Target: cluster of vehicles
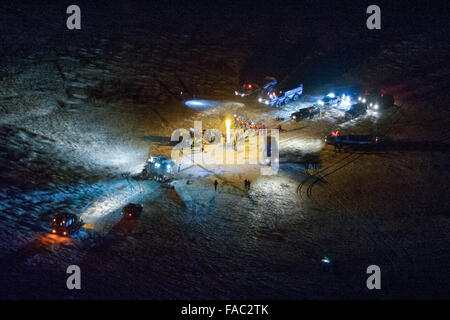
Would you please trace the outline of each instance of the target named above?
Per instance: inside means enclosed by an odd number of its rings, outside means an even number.
[[[345,119],[354,119],[365,114],[373,116],[378,116],[380,112],[394,105],[394,100],[393,96],[386,94],[383,90],[377,89],[369,89],[358,93],[346,94],[338,94],[330,93],[320,99],[315,103],[308,107],[300,109],[290,115],[290,119],[297,122],[315,118],[320,116],[323,110],[330,108],[337,108],[345,112]],[[244,85],[248,93],[235,92],[237,96],[245,97],[258,94],[258,101],[263,104],[272,106],[281,107],[292,101],[298,101],[303,92],[303,84],[291,90],[283,91],[278,89],[278,83],[274,78],[263,86],[260,86],[255,83],[251,85]],[[380,142],[379,137],[368,135],[342,135],[338,132],[335,132],[325,137],[325,142],[339,147],[347,145],[373,145]],[[235,117],[235,119],[242,126],[242,119]]]

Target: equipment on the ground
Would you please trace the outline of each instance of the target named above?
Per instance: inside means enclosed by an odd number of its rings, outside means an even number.
[[[147,179],[152,179],[156,181],[163,182],[169,181],[173,179],[174,173],[174,161],[169,158],[165,156],[150,156],[142,172],[142,176]]]

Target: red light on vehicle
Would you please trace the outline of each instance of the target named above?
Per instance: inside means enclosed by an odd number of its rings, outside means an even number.
[[[252,87],[252,85],[250,84],[248,84],[248,88],[251,89]]]
[[[131,217],[131,214],[127,215],[130,217]]]
[[[377,142],[378,144],[379,139],[377,136],[375,139],[376,144]]]

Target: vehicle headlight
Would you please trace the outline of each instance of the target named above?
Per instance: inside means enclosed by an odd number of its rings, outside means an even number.
[[[322,106],[324,105],[324,102],[322,100],[318,100],[317,103]]]
[[[378,110],[379,107],[378,104],[375,104],[374,107],[374,109]]]
[[[238,95],[238,93],[239,92],[235,91],[235,95]]]
[[[363,103],[366,103],[366,99],[364,97],[362,100]]]
[[[296,119],[296,116],[294,115],[291,117],[294,119]]]
[[[363,99],[360,97],[358,97],[358,101],[361,101]]]
[[[155,163],[155,167],[158,168],[160,167],[160,163]]]
[[[262,98],[259,98],[258,101],[261,102],[262,102]]]
[[[269,104],[269,101],[267,101],[263,102],[267,105]]]

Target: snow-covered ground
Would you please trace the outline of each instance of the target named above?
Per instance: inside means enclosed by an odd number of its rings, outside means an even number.
[[[411,36],[400,41],[392,41],[324,87],[305,92],[304,98],[281,109],[264,106],[251,99],[236,99],[232,94],[239,83],[240,73],[252,55],[250,39],[257,33],[265,34],[266,25],[244,34],[228,23],[224,27],[198,33],[203,27],[190,24],[184,32],[169,30],[149,32],[137,22],[130,31],[113,30],[119,38],[100,33],[53,46],[52,38],[38,27],[39,39],[51,48],[32,42],[39,50],[21,50],[19,38],[17,53],[6,56],[0,82],[0,268],[0,298],[88,298],[147,298],[154,299],[195,298],[270,298],[448,298],[449,233],[449,149],[448,42],[430,43],[423,37]],[[170,137],[173,130],[194,128],[194,121],[202,121],[204,129],[216,128],[225,133],[225,120],[233,118],[234,113],[275,128],[280,125],[280,170],[273,176],[260,175],[261,165],[208,165],[185,162],[171,185],[129,178],[141,170],[149,154],[171,155]],[[288,120],[293,112],[310,105],[333,88],[342,87],[340,82],[378,86],[395,95],[396,105],[377,118],[367,115],[348,121],[341,110],[329,108],[321,118],[297,122]],[[336,152],[322,140],[325,135],[337,129],[351,133],[380,135],[386,143],[375,152],[359,150]],[[71,239],[48,234],[50,221],[57,212],[71,212],[80,215],[86,223],[81,233]],[[81,265],[83,290],[76,292],[66,290],[66,267],[72,264]],[[380,265],[383,275],[381,292],[366,291],[366,268],[372,264]],[[142,216],[136,221],[121,221],[120,210],[128,201],[144,204]],[[327,54],[320,45],[309,57],[291,62],[297,66]],[[285,28],[286,44],[296,42],[297,30]],[[244,188],[244,178],[251,181],[250,191]],[[325,255],[331,259],[330,266],[320,261]],[[155,17],[152,25],[158,26],[164,18]],[[12,43],[8,35],[2,35],[3,42]],[[299,70],[292,67],[291,78]]]

